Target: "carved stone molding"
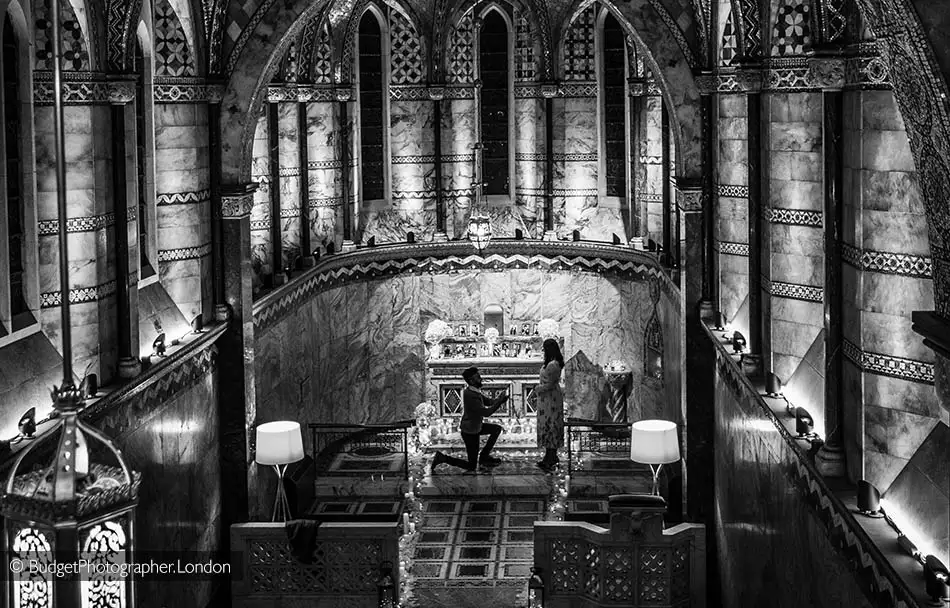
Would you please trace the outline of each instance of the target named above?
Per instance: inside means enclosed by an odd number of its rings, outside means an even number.
[[[733,93],[753,93],[758,92],[763,89],[763,85],[765,81],[765,72],[759,67],[744,68],[731,72],[721,72],[718,76],[717,90],[720,92]]]
[[[124,105],[129,103],[134,99],[135,91],[135,85],[134,81],[111,81],[108,91],[109,101],[112,105]]]
[[[428,95],[430,100],[436,101],[440,101],[444,99],[445,95],[445,86],[431,86],[431,84],[428,88]]]
[[[703,72],[696,75],[695,78],[696,85],[701,95],[706,95],[715,94],[719,89],[719,78],[714,74],[710,72]]]
[[[224,85],[220,83],[209,83],[201,79],[193,78],[180,78],[162,77],[156,79],[153,85],[153,99],[155,103],[200,103],[205,102],[218,103],[222,100],[224,93]]]
[[[811,86],[825,90],[831,91],[840,90],[845,86],[845,59],[841,57],[808,57],[807,62],[808,69],[807,78]]]
[[[223,187],[221,195],[221,200],[220,217],[230,219],[238,219],[244,217],[249,216],[253,205],[253,196],[259,184],[253,182],[244,185],[229,187]]]
[[[558,94],[558,85],[555,83],[546,83],[541,85],[541,96],[547,99],[556,97]]]
[[[352,100],[353,96],[352,88],[347,85],[338,86],[335,90],[336,100],[340,102],[348,102]]]

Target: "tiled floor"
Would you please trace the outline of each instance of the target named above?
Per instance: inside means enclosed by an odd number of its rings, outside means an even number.
[[[546,497],[508,497],[504,499],[487,498],[456,500],[445,498],[424,501],[425,514],[421,533],[415,548],[413,571],[418,592],[428,588],[453,587],[503,587],[512,589],[512,598],[523,587],[533,561],[533,523],[543,518]]]

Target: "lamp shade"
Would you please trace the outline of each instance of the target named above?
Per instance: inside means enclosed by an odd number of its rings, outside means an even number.
[[[680,459],[679,443],[676,424],[670,421],[662,420],[643,420],[632,424],[630,459],[636,462],[653,465],[674,463]]]
[[[263,424],[257,427],[256,436],[256,463],[263,465],[280,465],[293,463],[303,459],[304,455],[301,430],[299,423],[290,421],[278,421]]]

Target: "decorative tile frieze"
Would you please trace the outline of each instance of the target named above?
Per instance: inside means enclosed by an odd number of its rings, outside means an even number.
[[[475,158],[475,154],[446,154],[442,156],[442,163],[470,163],[474,162]]]
[[[433,243],[389,245],[358,249],[352,253],[332,255],[322,259],[319,265],[287,288],[266,296],[254,304],[254,331],[261,331],[283,318],[320,291],[348,283],[414,273],[444,273],[460,270],[484,270],[536,268],[541,270],[591,272],[606,276],[615,276],[631,280],[660,279],[666,289],[675,292],[653,256],[624,247],[596,244],[565,242],[521,242],[497,240],[481,255],[475,253],[469,243]]]
[[[533,153],[517,152],[515,156],[516,161],[521,162],[545,162],[547,158],[545,153]]]
[[[642,202],[653,203],[663,203],[663,193],[641,192],[637,194],[637,200]]]
[[[813,286],[767,280],[763,278],[763,286],[766,292],[773,296],[777,297],[786,298],[819,303],[823,302],[823,288]]]
[[[436,159],[435,155],[403,155],[399,156],[393,155],[390,162],[395,165],[402,164],[410,164],[414,165],[419,164],[428,164],[435,163]]]
[[[931,385],[934,383],[934,364],[885,354],[863,351],[860,347],[849,340],[845,339],[843,343],[843,355],[863,372]]]
[[[282,207],[279,211],[279,217],[282,219],[300,219],[302,214],[300,207]]]
[[[417,199],[428,199],[435,198],[436,194],[435,190],[394,190],[392,193],[392,199],[396,200]]]
[[[313,161],[315,160],[308,161],[308,170],[337,169],[341,169],[343,165],[342,161],[337,159],[325,160]]]
[[[735,242],[719,241],[718,244],[718,250],[720,254],[738,256],[748,257],[750,251],[748,243],[739,243]]]
[[[845,67],[845,88],[852,89],[891,89],[889,68],[887,62],[875,53],[871,55],[864,55],[846,58]]]
[[[105,228],[114,225],[115,221],[114,213],[109,213],[87,217],[67,218],[66,227],[67,233],[71,233],[94,232]],[[59,220],[43,220],[38,222],[38,236],[57,236],[59,232]]]
[[[300,177],[300,167],[279,167],[278,172],[278,177]]]
[[[156,199],[157,206],[192,204],[198,204],[210,201],[211,195],[209,188],[204,190],[185,192],[163,193],[157,194]]]
[[[334,208],[342,205],[342,197],[330,197],[328,198],[311,198],[309,201],[309,209],[326,208]]]
[[[453,99],[475,99],[475,91],[474,87],[470,85],[466,86],[446,86],[444,90],[444,99],[450,100]]]
[[[931,279],[933,275],[933,263],[931,258],[923,256],[861,249],[849,244],[842,243],[842,259],[848,264],[860,270],[888,274],[892,274],[925,279]]]
[[[718,184],[717,191],[718,196],[722,197],[739,198],[748,198],[749,194],[749,189],[747,185],[736,185]]]
[[[776,208],[766,208],[765,213],[767,221],[774,224],[781,224],[812,227],[822,227],[823,223],[823,213],[816,211]]]
[[[225,85],[216,83],[209,83],[202,79],[190,78],[157,77],[153,83],[152,91],[154,103],[197,103],[208,102],[213,103],[220,102],[224,95]]]
[[[128,86],[126,82],[107,79],[105,75],[98,73],[85,71],[81,72],[63,71],[62,80],[63,104],[68,105],[89,105],[112,104]],[[37,71],[33,73],[33,99],[36,106],[50,106],[54,104],[53,72]]]
[[[408,101],[430,101],[428,86],[421,84],[419,85],[391,85],[389,88],[389,96],[391,100]]]
[[[598,87],[596,82],[587,83],[581,82],[571,82],[561,84],[559,88],[559,97],[566,98],[596,98],[598,95]]]
[[[663,162],[662,156],[655,156],[641,155],[638,160],[640,164],[649,165],[658,165],[662,166]]]
[[[339,101],[341,90],[331,86],[321,85],[285,84],[281,85],[272,85],[267,87],[266,101],[270,103],[276,103],[287,102],[291,103],[304,102],[328,102]]]
[[[570,198],[571,197],[581,197],[598,196],[598,189],[594,188],[555,188],[553,192],[555,196]]]
[[[553,153],[553,160],[557,162],[597,162],[599,157],[597,153]]]
[[[515,87],[515,99],[541,99],[545,98],[542,88],[543,85],[539,84],[517,84]]]
[[[203,245],[190,247],[158,251],[158,259],[160,263],[197,259],[209,256],[211,253],[211,244],[208,243]]]
[[[116,281],[112,280],[97,286],[69,290],[69,302],[72,304],[78,304],[98,301],[106,298],[116,293]],[[41,308],[50,308],[60,306],[62,302],[61,291],[40,293],[40,304]]]
[[[252,220],[250,223],[250,229],[252,232],[259,231],[270,231],[272,225],[271,220],[268,218],[261,220]]]

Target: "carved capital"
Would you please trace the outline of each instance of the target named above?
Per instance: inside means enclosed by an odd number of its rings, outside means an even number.
[[[436,86],[430,85],[428,88],[428,95],[430,100],[437,101],[444,99],[445,95],[445,87],[440,85]]]
[[[628,91],[631,96],[641,96],[646,94],[647,88],[647,84],[645,78],[636,77],[628,78]]]
[[[735,79],[740,91],[751,93],[755,93],[762,90],[765,79],[765,72],[760,68],[747,68],[738,70],[735,74]]]
[[[709,95],[717,93],[719,88],[719,78],[714,74],[710,72],[703,72],[696,74],[695,79],[696,85],[701,95]]]
[[[703,183],[683,178],[676,179],[675,190],[676,203],[679,209],[688,212],[701,211],[704,207],[709,198],[709,192],[704,188]]]
[[[129,103],[134,99],[135,91],[135,83],[132,81],[113,81],[109,83],[108,94],[109,103],[113,105],[124,105]]]
[[[253,205],[253,197],[254,193],[257,189],[257,183],[247,183],[249,184],[231,186],[231,187],[222,187],[220,216],[223,218],[236,219],[249,216]]]
[[[841,57],[810,57],[806,60],[808,65],[807,80],[811,86],[825,90],[842,90],[845,84],[845,60]]]
[[[545,83],[541,85],[540,90],[542,97],[548,99],[556,97],[558,94],[559,87],[556,83],[550,82],[552,83]]]
[[[207,101],[210,103],[221,103],[225,95],[226,87],[224,84],[209,84],[207,87]]]
[[[347,102],[351,101],[353,97],[352,88],[348,85],[339,85],[335,90],[335,96],[337,101],[342,102]]]

